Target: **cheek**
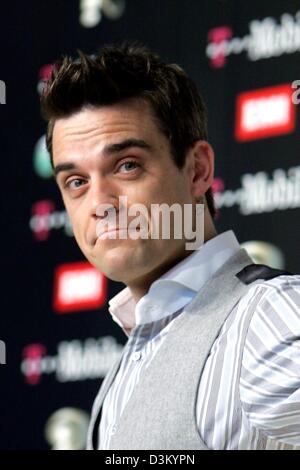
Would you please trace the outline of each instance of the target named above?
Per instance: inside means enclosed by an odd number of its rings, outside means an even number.
[[[167,176],[166,178],[153,181],[149,182],[138,189],[134,188],[132,192],[128,193],[128,203],[140,203],[149,206],[153,203],[158,203],[172,200],[176,193],[176,191],[172,184],[167,181]]]
[[[152,194],[152,198],[161,202],[165,202],[171,204],[175,202],[183,203],[187,201],[188,194],[184,185],[183,187],[183,182],[177,180],[167,176],[158,189]]]
[[[84,212],[73,206],[68,206],[70,207],[66,207],[67,212],[69,217],[76,241],[77,241],[80,246],[80,242],[83,238],[84,232],[84,227],[86,224],[86,219],[84,215]]]

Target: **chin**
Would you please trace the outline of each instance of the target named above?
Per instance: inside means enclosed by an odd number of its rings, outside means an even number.
[[[116,246],[111,248],[104,251],[103,249],[93,250],[92,255],[88,257],[89,261],[101,272],[110,279],[114,281],[120,282],[124,282],[124,279],[127,278],[133,267],[133,255],[132,250],[124,249]]]
[[[105,267],[101,266],[101,268],[99,265],[98,269],[109,279],[116,282],[120,282],[125,283],[128,279],[128,273],[129,275],[128,267],[124,266],[117,265],[112,265],[110,266],[106,265]]]

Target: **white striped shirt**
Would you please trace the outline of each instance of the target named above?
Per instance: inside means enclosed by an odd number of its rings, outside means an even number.
[[[210,449],[257,449],[259,441],[263,449],[300,449],[300,275],[291,277],[284,275],[268,281],[261,280],[253,284],[224,323],[205,364],[198,391],[196,414],[199,434]],[[214,238],[153,283],[148,293],[135,305],[128,289],[125,289],[112,300],[110,310],[115,320],[124,328],[131,330],[117,375],[104,400],[99,433],[99,449],[109,449],[110,438],[114,434],[123,411],[136,385],[166,337],[174,319],[193,298],[202,286],[227,259],[239,249],[239,245],[231,230]],[[242,420],[235,416],[235,394],[231,392],[234,387],[238,387],[242,411]],[[241,332],[250,315],[251,319],[244,346],[241,343]],[[238,376],[235,358],[239,356],[240,348],[244,347],[241,370]]]

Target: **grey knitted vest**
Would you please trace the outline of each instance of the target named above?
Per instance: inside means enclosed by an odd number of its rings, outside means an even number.
[[[200,290],[179,316],[175,318],[167,336],[134,390],[121,416],[116,433],[112,436],[110,449],[123,450],[127,449],[146,450],[185,450],[208,449],[197,431],[196,418],[196,402],[198,388],[205,362],[223,324],[242,296],[246,294],[250,286],[259,279],[268,279],[283,274],[290,274],[283,271],[275,270],[263,265],[255,265],[245,250],[241,249],[228,260]],[[94,404],[88,435],[87,449],[97,448],[97,439],[102,403],[117,372],[121,358],[111,369],[104,380]],[[236,357],[236,367],[240,368],[242,357]],[[239,396],[236,397],[237,412],[239,412]],[[246,329],[242,334],[246,337]]]

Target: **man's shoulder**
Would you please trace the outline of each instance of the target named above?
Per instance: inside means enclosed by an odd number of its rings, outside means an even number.
[[[259,279],[251,284],[247,292],[240,300],[240,309],[248,311],[251,317],[249,328],[257,330],[261,327],[262,323],[272,323],[277,330],[279,326],[282,333],[285,324],[290,329],[300,334],[300,274],[290,275],[285,274],[267,280]]]
[[[275,297],[284,295],[285,293],[290,294],[295,293],[295,295],[300,295],[300,274],[283,274],[278,276],[271,279],[258,279],[252,283],[249,287],[249,289],[245,295],[249,297],[259,294],[263,294],[262,299],[266,297],[271,296]],[[299,300],[300,303],[300,297]]]
[[[282,442],[282,444],[299,445],[299,398],[299,369],[300,309],[300,274],[295,275],[283,275],[267,280],[260,280],[250,287],[248,301],[254,306],[252,310],[243,349],[240,383],[239,391],[243,410],[246,414],[252,427],[268,439]]]
[[[273,343],[276,344],[279,339],[284,342],[288,340],[294,342],[294,338],[299,338],[300,332],[300,274],[290,275],[285,274],[268,280],[258,280],[251,285],[247,293],[241,300],[251,314],[247,338],[251,338],[253,335],[257,336],[261,336],[263,330],[268,337],[273,337]]]

